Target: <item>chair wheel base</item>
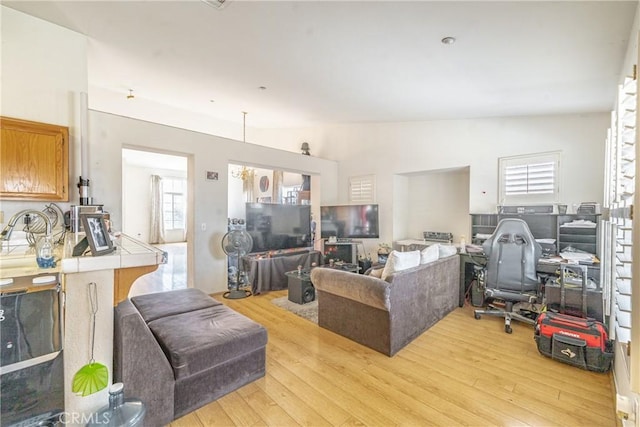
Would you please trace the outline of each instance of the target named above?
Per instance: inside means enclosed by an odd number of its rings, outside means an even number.
[[[510,325],[505,325],[505,332],[509,334],[513,333],[512,332],[512,329]]]
[[[474,313],[474,318],[477,320],[481,319],[481,315],[478,313]]]

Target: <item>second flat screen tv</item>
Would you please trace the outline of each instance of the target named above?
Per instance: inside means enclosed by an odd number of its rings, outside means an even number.
[[[246,203],[246,229],[253,238],[253,247],[251,252],[260,252],[298,248],[302,248],[312,246],[310,221],[311,211],[309,205],[291,205],[256,203]]]
[[[321,206],[321,238],[327,238],[332,237],[348,239],[355,238],[379,238],[379,229],[378,204],[369,204],[367,205],[351,205],[329,206]]]

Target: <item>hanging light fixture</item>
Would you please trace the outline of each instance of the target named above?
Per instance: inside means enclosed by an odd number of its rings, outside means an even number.
[[[243,181],[249,178],[250,175],[254,173],[253,169],[247,167],[243,165],[242,167],[238,167],[238,169],[232,169],[231,174],[232,178],[237,178],[243,180]],[[243,111],[243,142],[246,143],[246,115],[249,114],[245,111]]]

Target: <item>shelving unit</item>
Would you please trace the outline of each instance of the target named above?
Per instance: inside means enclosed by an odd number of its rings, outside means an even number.
[[[598,229],[599,215],[558,215],[557,219],[558,225],[557,240],[558,252],[562,252],[569,247],[586,252],[599,255],[599,236]],[[566,225],[572,223],[577,220],[581,220],[588,221],[596,225],[592,227],[584,226],[585,227],[571,226]]]
[[[518,218],[526,221],[535,239],[555,239],[558,253],[570,246],[576,249],[600,256],[599,251],[600,246],[599,235],[599,215],[587,215],[567,214],[563,215],[551,214],[472,214],[472,243],[481,244],[484,239],[477,238],[477,234],[492,234],[498,222],[505,218]],[[595,227],[569,227],[565,225],[577,220],[586,220],[594,223]]]
[[[472,226],[471,235],[471,243],[476,244],[482,244],[485,239],[478,238],[477,235],[482,234],[491,235],[494,231],[498,221],[498,216],[495,214],[471,214],[471,228]]]

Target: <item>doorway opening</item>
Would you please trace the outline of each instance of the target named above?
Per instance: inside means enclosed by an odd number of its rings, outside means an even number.
[[[136,294],[186,288],[188,284],[189,247],[188,218],[190,210],[188,159],[187,155],[162,153],[132,148],[122,148],[122,229],[124,233],[167,252],[169,262],[160,265],[156,271],[137,280],[131,291]]]

